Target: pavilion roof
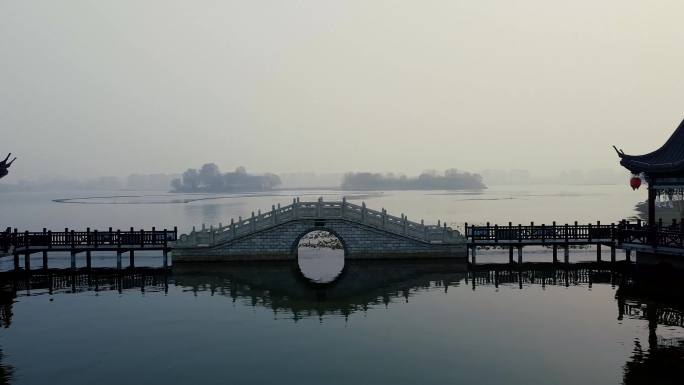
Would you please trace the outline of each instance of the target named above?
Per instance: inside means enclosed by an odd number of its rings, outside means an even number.
[[[642,155],[628,155],[621,151],[617,151],[621,159],[620,164],[635,174],[640,173],[652,173],[667,174],[679,172],[684,173],[684,122],[683,120],[672,135],[664,145],[653,152]]]

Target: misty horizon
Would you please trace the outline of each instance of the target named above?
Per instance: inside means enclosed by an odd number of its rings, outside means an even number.
[[[540,0],[513,2],[491,0],[482,2],[342,2],[260,3],[226,2],[190,7],[180,1],[54,2],[4,2],[0,7],[0,59],[2,63],[0,99],[1,153],[13,152],[19,158],[5,183],[52,174],[79,177],[180,172],[185,166],[210,160],[223,165],[243,165],[257,172],[281,173],[311,169],[321,172],[402,170],[412,176],[427,168],[471,170],[493,169],[503,165],[549,176],[559,170],[603,168],[620,169],[612,144],[633,155],[653,151],[664,143],[683,117],[681,105],[683,55],[678,54],[684,37],[679,20],[684,4],[670,1],[644,11],[643,3],[623,1],[552,3]]]

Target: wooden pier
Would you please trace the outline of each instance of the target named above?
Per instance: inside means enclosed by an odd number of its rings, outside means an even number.
[[[610,251],[610,261],[615,263],[616,249],[625,250],[627,261],[631,261],[632,251],[666,254],[684,257],[684,218],[678,222],[674,220],[669,224],[660,220],[653,226],[639,220],[635,222],[622,221],[618,223],[604,224],[597,222],[593,224],[565,224],[559,225],[554,222],[550,225],[543,224],[517,225],[494,225],[474,226],[464,225],[470,259],[475,260],[478,247],[509,247],[509,262],[514,263],[514,252],[517,248],[518,263],[522,263],[522,249],[526,246],[544,246],[552,248],[553,262],[558,262],[558,249],[562,248],[564,252],[564,262],[568,264],[570,247],[575,246],[596,246],[596,262],[602,262],[602,247],[607,247]]]
[[[570,246],[584,246],[595,245],[597,249],[597,262],[602,261],[602,245],[610,248],[611,262],[615,261],[620,235],[620,231],[625,222],[618,224],[613,223],[605,225],[600,222],[593,224],[567,224],[559,225],[554,222],[550,225],[542,224],[536,226],[533,222],[528,225],[513,225],[510,221],[508,225],[492,225],[488,223],[484,226],[473,226],[465,225],[465,230],[470,258],[475,264],[478,247],[509,247],[509,264],[514,262],[514,250],[517,250],[518,263],[523,263],[523,246],[547,246],[552,248],[553,262],[558,262],[558,251],[559,247],[563,249],[565,263],[569,263]]]
[[[48,266],[48,257],[50,252],[69,252],[71,256],[71,268],[76,268],[76,256],[81,253],[85,253],[87,269],[91,267],[91,253],[95,251],[112,251],[116,253],[117,268],[122,268],[122,254],[129,253],[129,265],[134,267],[135,251],[161,251],[163,255],[163,266],[168,267],[168,253],[171,249],[171,244],[177,240],[177,228],[158,230],[154,226],[151,230],[135,230],[131,228],[127,231],[109,229],[105,231],[86,229],[86,231],[77,231],[66,228],[62,231],[56,232],[45,229],[41,232],[20,232],[16,229],[9,228],[0,234],[0,255],[14,255],[14,270],[20,269],[20,256],[24,256],[24,270],[30,270],[30,255],[36,253],[42,253],[43,258],[42,263],[45,270]]]

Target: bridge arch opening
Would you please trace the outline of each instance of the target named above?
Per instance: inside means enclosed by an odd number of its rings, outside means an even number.
[[[345,265],[346,248],[343,240],[333,231],[326,229],[312,229],[299,236],[293,246],[299,272],[307,279],[313,283],[322,284],[330,283],[336,280],[343,272]]]

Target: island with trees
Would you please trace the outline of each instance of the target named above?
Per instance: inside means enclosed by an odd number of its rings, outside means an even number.
[[[191,193],[198,192],[252,192],[272,190],[281,184],[280,178],[277,175],[270,173],[259,175],[248,174],[244,167],[238,167],[232,172],[222,173],[217,165],[213,163],[206,163],[199,170],[195,169],[189,169],[184,172],[180,178],[176,178],[171,181],[171,187],[173,192]]]
[[[448,169],[442,175],[438,175],[436,171],[426,171],[416,177],[408,177],[404,175],[397,176],[391,173],[385,174],[364,172],[348,173],[344,175],[341,187],[344,190],[480,190],[486,188],[482,180],[482,176],[478,174],[466,172],[462,172],[455,169]]]

